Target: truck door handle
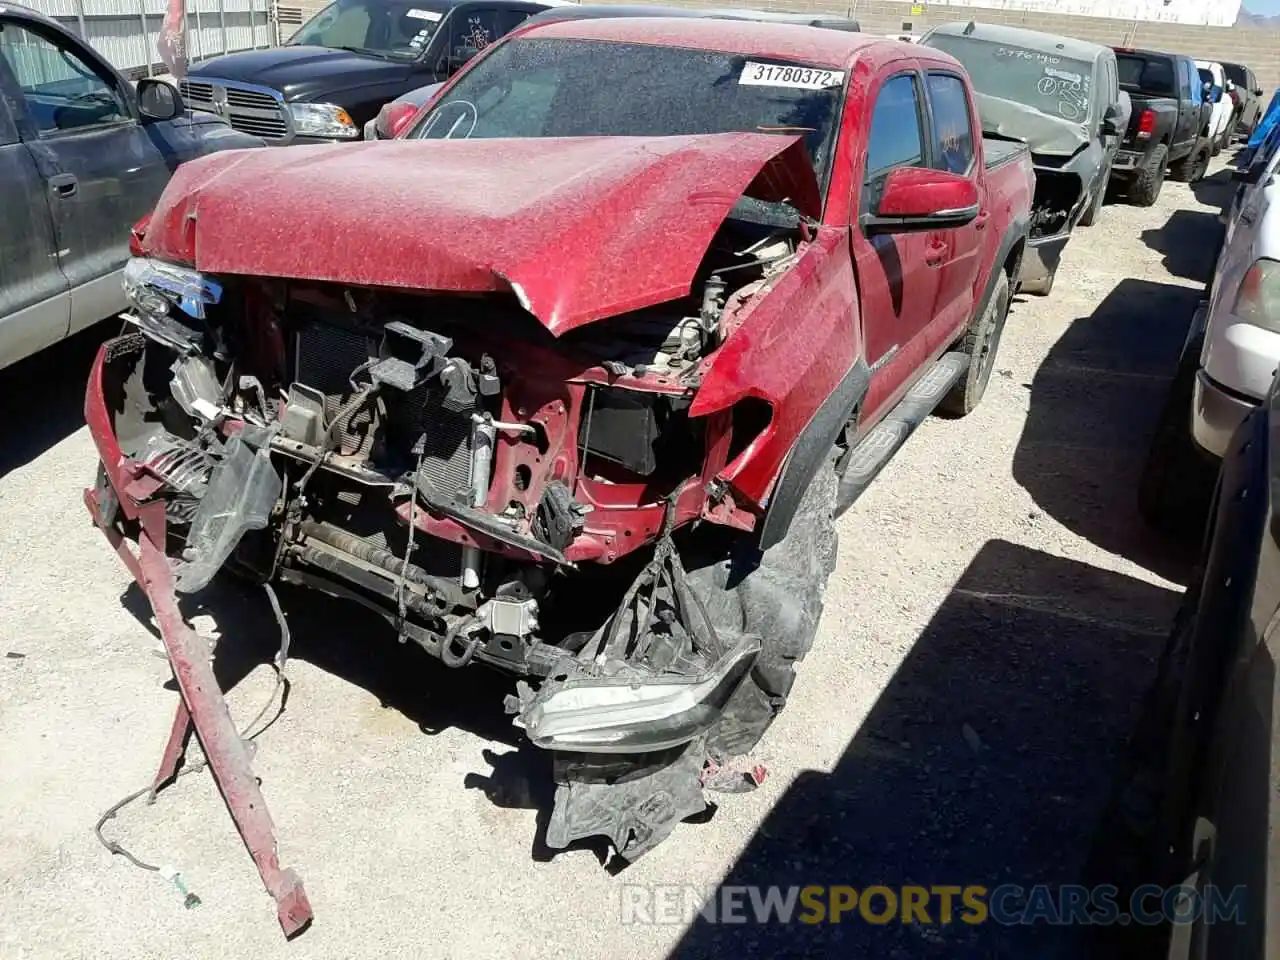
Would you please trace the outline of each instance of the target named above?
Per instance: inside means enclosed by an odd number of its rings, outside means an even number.
[[[927,247],[925,255],[925,261],[928,266],[933,267],[939,266],[944,260],[947,251],[947,247],[944,243],[934,242]]]
[[[78,180],[73,174],[58,174],[49,178],[48,183],[52,192],[59,198],[69,198],[74,196],[78,189]]]
[[[984,211],[978,214],[974,221],[974,228],[979,231],[986,229],[990,219],[990,214]]]

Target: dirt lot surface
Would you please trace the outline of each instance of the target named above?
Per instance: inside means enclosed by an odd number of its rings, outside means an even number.
[[[1179,597],[1186,560],[1145,532],[1134,506],[1136,480],[1162,395],[1217,242],[1226,172],[1213,182],[1169,185],[1153,209],[1112,204],[1070,243],[1053,296],[1016,301],[985,403],[965,421],[929,420],[840,526],[840,554],[819,636],[789,706],[760,747],[773,775],[755,793],[725,797],[708,822],[686,825],[649,856],[614,876],[587,848],[551,858],[539,840],[549,803],[546,758],[522,742],[500,709],[508,681],[476,670],[454,673],[394,642],[380,623],[338,603],[281,591],[296,642],[287,711],[258,741],[256,767],[280,832],[282,861],[302,874],[318,919],[289,945],[207,773],[183,778],[152,806],[132,805],[108,828],[142,857],[177,866],[204,904],[188,912],[175,888],[100,848],[91,831],[100,811],[153,775],[176,700],[143,600],[85,514],[79,492],[94,471],[94,453],[79,410],[91,344],[81,340],[0,376],[7,412],[0,452],[0,958],[612,957],[825,955],[895,957],[1030,957],[1060,953],[1062,935],[1048,928],[825,925],[622,924],[627,884],[1053,884],[1076,879],[1119,752]],[[200,632],[219,636],[234,716],[248,720],[269,692],[276,632],[263,596],[222,589],[190,613]]]

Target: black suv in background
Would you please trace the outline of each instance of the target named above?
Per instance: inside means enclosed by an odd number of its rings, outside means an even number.
[[[1210,161],[1211,143],[1201,135],[1213,106],[1205,97],[1206,87],[1193,60],[1183,55],[1115,47],[1120,89],[1129,95],[1132,107],[1128,127],[1123,137],[1113,167],[1112,180],[1126,186],[1130,202],[1144,207],[1154,204],[1161,190],[1167,172],[1177,180],[1194,181],[1202,176]]]
[[[222,115],[233,128],[262,137],[271,145],[359,140],[364,124],[376,116],[381,106],[409,91],[447,79],[480,50],[549,5],[525,0],[336,0],[307,22],[283,46],[220,56],[193,66],[179,87],[189,108]]]

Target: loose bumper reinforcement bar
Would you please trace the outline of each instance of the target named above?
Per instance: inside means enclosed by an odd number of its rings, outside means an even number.
[[[274,825],[252,768],[249,752],[235,727],[210,662],[207,647],[185,623],[177,603],[174,574],[160,544],[165,544],[165,518],[162,501],[148,499],[154,492],[152,478],[136,475],[127,462],[108,468],[110,490],[85,489],[84,501],[95,524],[102,530],[149,600],[181,695],[165,750],[152,787],[151,796],[174,778],[193,728],[225,803],[270,895],[276,900],[278,921],[287,938],[298,934],[309,925],[314,916],[301,880],[293,870],[280,867]],[[119,501],[108,505],[140,523],[136,556],[113,519],[104,518],[104,502],[113,490]],[[94,411],[86,410],[92,427]]]

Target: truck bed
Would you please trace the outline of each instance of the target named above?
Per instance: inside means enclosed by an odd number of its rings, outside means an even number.
[[[1002,138],[989,136],[984,134],[983,139],[986,170],[992,170],[1008,162],[1019,154],[1028,150],[1027,144]]]

